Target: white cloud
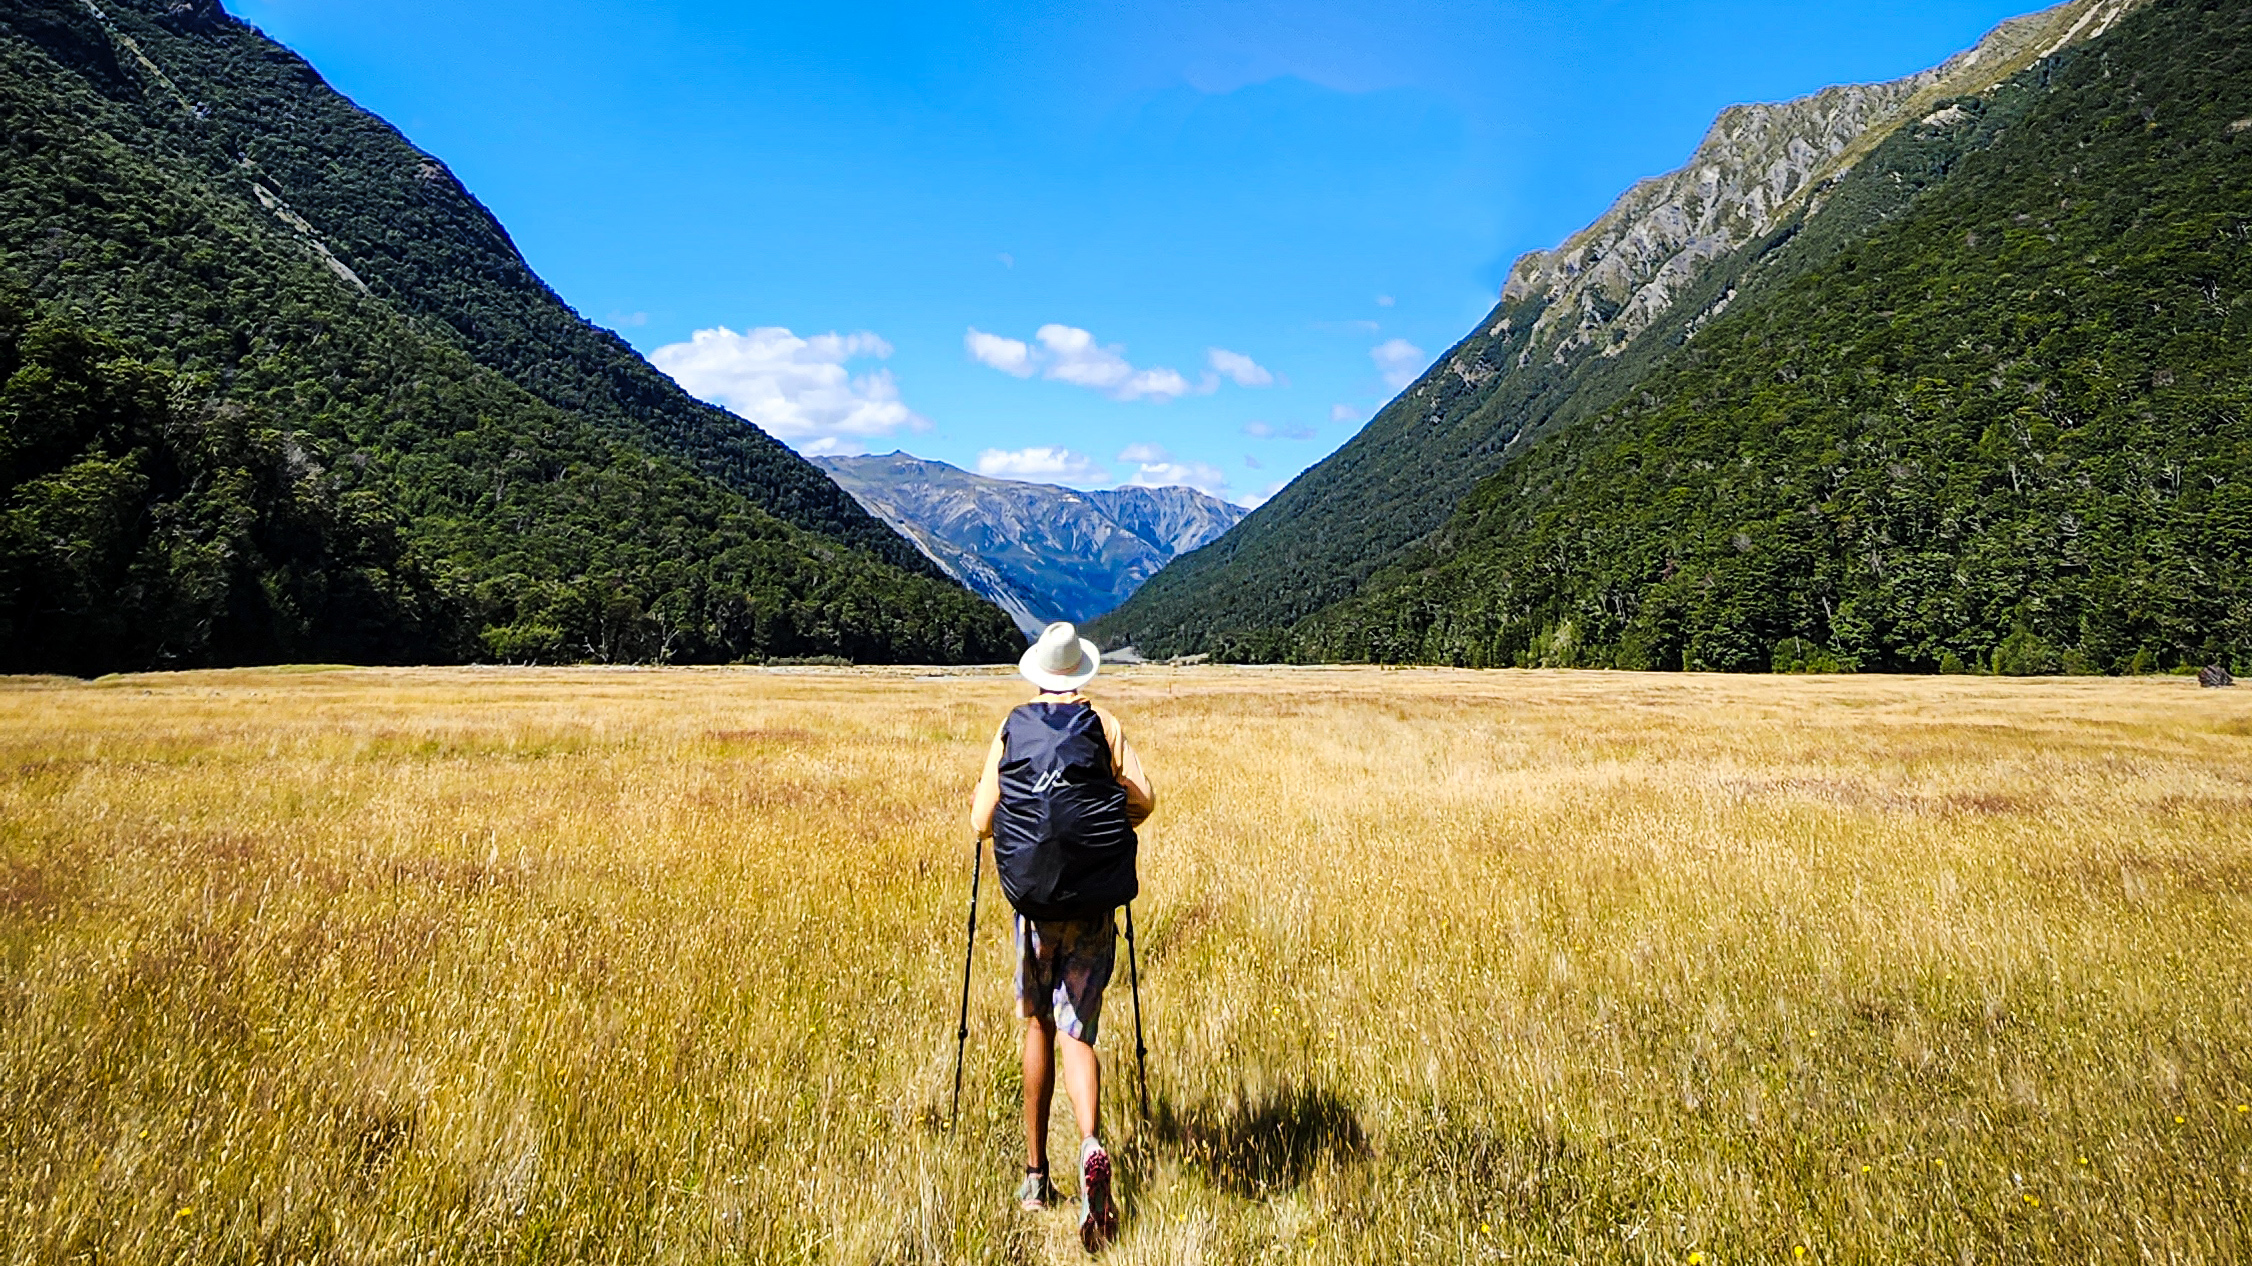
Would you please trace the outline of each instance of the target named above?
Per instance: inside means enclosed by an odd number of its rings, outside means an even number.
[[[1151,487],[1185,485],[1224,499],[1230,494],[1226,475],[1217,467],[1206,463],[1190,461],[1144,464],[1129,481],[1129,485]]]
[[[964,346],[977,361],[1020,378],[1039,373],[1044,378],[1098,390],[1116,400],[1169,401],[1187,395],[1211,394],[1219,387],[1219,373],[1207,372],[1194,384],[1177,370],[1163,367],[1137,368],[1125,358],[1123,345],[1103,345],[1087,330],[1050,322],[1035,332],[1035,345],[969,328]],[[1241,382],[1255,376],[1271,382],[1273,377],[1247,357],[1240,357]],[[1214,355],[1236,356],[1216,348]]]
[[[1216,347],[1208,349],[1208,362],[1211,369],[1242,387],[1262,387],[1272,385],[1275,380],[1274,375],[1247,355]]]
[[[1018,450],[984,449],[977,455],[976,468],[980,474],[1000,478],[1040,482],[1067,483],[1075,485],[1105,485],[1115,482],[1111,473],[1089,456],[1061,447],[1034,446]]]
[[[1401,338],[1393,338],[1371,349],[1369,355],[1377,366],[1382,379],[1389,388],[1395,391],[1403,389],[1415,380],[1426,365],[1425,354],[1421,349]]]
[[[1016,377],[1029,377],[1035,370],[1030,347],[1025,342],[983,332],[971,326],[967,331],[964,342],[965,348],[975,360]]]
[[[1378,306],[1388,308],[1393,307],[1396,303],[1394,297],[1390,295],[1378,295],[1375,301]]]
[[[1274,482],[1259,492],[1246,494],[1234,500],[1235,504],[1247,509],[1256,509],[1270,499],[1288,485],[1288,479]]]
[[[1263,464],[1253,455],[1246,454],[1244,460],[1246,467],[1254,470],[1263,468]]]
[[[1261,421],[1253,421],[1245,424],[1241,429],[1244,434],[1260,439],[1279,438],[1289,440],[1304,440],[1312,438],[1315,433],[1313,428],[1304,426],[1278,426]]]
[[[1175,460],[1165,448],[1154,444],[1136,443],[1121,451],[1117,460],[1137,465],[1136,473],[1126,481],[1129,486],[1159,487],[1185,485],[1224,499],[1230,495],[1227,477],[1218,467],[1202,462]]]
[[[1339,403],[1332,406],[1330,412],[1330,419],[1333,423],[1348,422],[1356,419],[1360,416],[1361,410],[1351,404]]]
[[[1209,374],[1201,387],[1190,384],[1178,371],[1168,368],[1137,369],[1123,357],[1123,345],[1098,345],[1090,331],[1050,322],[1035,332],[1047,361],[1044,377],[1099,390],[1118,400],[1154,399],[1167,401],[1184,395],[1209,393],[1217,387],[1217,379]]]
[[[799,450],[817,455],[862,451],[866,440],[901,429],[924,430],[931,424],[904,405],[890,371],[881,369],[854,377],[845,367],[852,359],[889,357],[893,347],[874,333],[824,334],[802,339],[784,327],[757,327],[743,335],[723,327],[695,331],[688,342],[661,346],[648,359],[691,394],[729,410]]]

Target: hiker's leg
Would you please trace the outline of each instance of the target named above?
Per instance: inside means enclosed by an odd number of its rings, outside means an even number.
[[[1026,1017],[1024,1026],[1023,1049],[1024,1121],[1026,1133],[1026,1167],[1045,1171],[1048,1120],[1054,1085],[1053,1045],[1056,1039],[1053,1019],[1048,1017]]]
[[[1099,1094],[1100,1080],[1099,1057],[1093,1045],[1065,1033],[1058,1036],[1057,1041],[1061,1049],[1065,1086],[1072,1103],[1076,1120],[1082,1139],[1098,1137],[1100,1118]]]

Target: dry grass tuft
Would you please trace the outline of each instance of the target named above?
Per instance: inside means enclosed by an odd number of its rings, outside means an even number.
[[[1143,669],[1102,682],[1161,784],[1139,905],[1154,1114],[1135,1122],[1124,982],[1105,1023],[1129,1262],[1406,1261],[2243,1261],[2252,1256],[2252,969],[2252,692],[2201,692],[2180,680],[1752,679],[1576,674]],[[0,1261],[1043,1261],[1077,1257],[1070,1219],[1012,1212],[1017,1087],[1000,902],[983,911],[963,1125],[944,1130],[967,857],[963,807],[985,740],[1021,687],[993,673],[478,671],[208,673],[0,687]]]

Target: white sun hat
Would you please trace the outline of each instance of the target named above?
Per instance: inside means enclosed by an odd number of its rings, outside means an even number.
[[[1100,651],[1093,641],[1078,636],[1075,626],[1069,622],[1056,622],[1048,625],[1035,643],[1024,653],[1019,662],[1020,674],[1044,691],[1063,693],[1077,690],[1097,674],[1100,662]]]

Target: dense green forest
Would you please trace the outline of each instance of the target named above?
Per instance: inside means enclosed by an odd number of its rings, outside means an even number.
[[[0,662],[86,673],[121,664],[304,660],[382,661],[450,658],[461,649],[443,640],[456,621],[424,571],[404,555],[398,518],[382,496],[345,480],[319,478],[320,462],[301,437],[275,430],[239,404],[189,401],[171,374],[125,356],[115,344],[66,319],[28,319],[21,304],[0,300],[0,485],[10,489],[0,539]]]
[[[526,268],[498,226],[438,165],[325,87],[304,63],[206,3],[116,5],[101,19],[75,0],[27,0],[0,15],[0,484],[0,670],[80,671],[319,658],[370,661],[730,660],[831,654],[863,661],[1001,660],[1022,645],[1006,615],[951,583],[808,464],[745,423],[690,400],[612,336],[579,322]]]
[[[2161,0],[2098,40],[2063,52],[1960,111],[1961,156],[1905,208],[1756,302],[1739,304],[1652,368],[1615,407],[1539,441],[1474,490],[1443,530],[1359,596],[1291,629],[1248,639],[1239,652],[1297,658],[1743,670],[1810,668],[2116,672],[2252,660],[2252,11],[2252,4]],[[1848,182],[1886,180],[1917,135],[1900,134]]]

